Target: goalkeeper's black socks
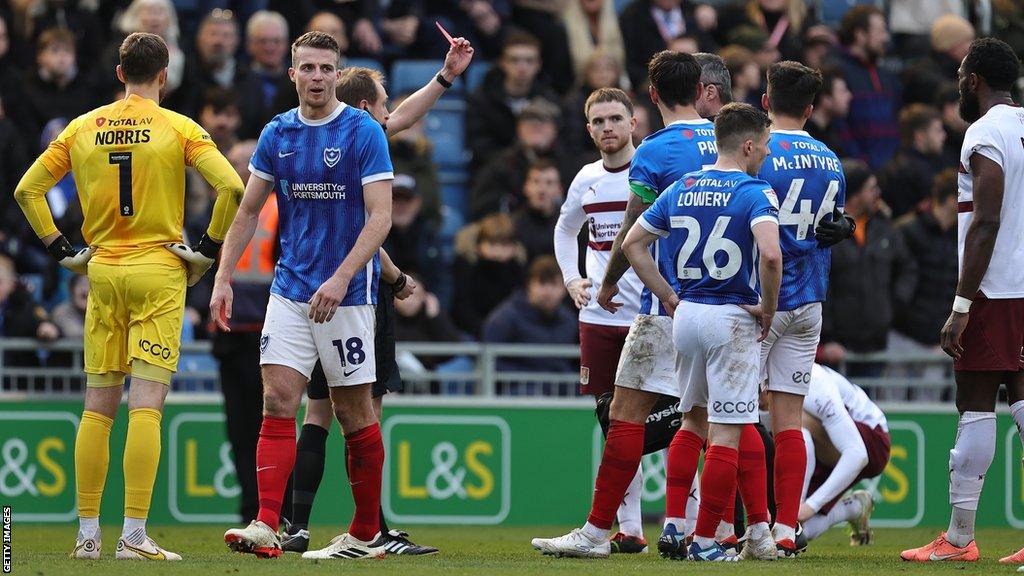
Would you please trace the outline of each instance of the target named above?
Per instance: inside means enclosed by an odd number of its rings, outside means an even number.
[[[291,522],[292,530],[308,529],[309,520],[312,506],[320,483],[324,474],[326,443],[328,435],[328,430],[314,424],[303,424],[297,444],[297,450],[292,484],[293,490],[292,515]]]

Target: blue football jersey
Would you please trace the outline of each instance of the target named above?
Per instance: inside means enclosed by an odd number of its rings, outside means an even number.
[[[839,159],[827,146],[802,131],[775,130],[771,133],[769,144],[770,153],[759,173],[759,177],[771,184],[779,200],[780,244],[784,261],[783,277],[779,300],[779,311],[793,310],[805,304],[824,301],[827,293],[831,258],[831,249],[819,247],[814,237],[814,229],[818,222],[838,208],[842,211],[845,205],[846,182]]]
[[[676,291],[680,298],[687,301],[708,304],[758,304],[760,294],[756,291],[758,258],[752,228],[763,221],[778,222],[778,212],[770,184],[740,171],[702,170],[687,175],[663,193],[638,221],[642,227],[662,238],[656,262],[663,277],[675,281]]]
[[[717,149],[714,136],[714,124],[707,119],[676,121],[644,139],[638,148],[630,165],[628,177],[631,191],[649,204],[654,202],[658,195],[686,174],[712,166],[717,160]],[[664,309],[645,286],[641,294],[640,314],[665,314]],[[660,246],[660,240],[651,248],[656,259]]]
[[[276,267],[271,292],[293,301],[307,302],[325,280],[332,276],[354,245],[365,224],[367,216],[362,185],[394,178],[386,137],[381,126],[364,111],[341,104],[330,116],[314,121],[303,118],[296,109],[277,115],[263,129],[249,167],[252,175],[274,183],[278,202],[281,255]],[[375,304],[380,267],[379,256],[375,254],[363,270],[352,278],[341,306]]]

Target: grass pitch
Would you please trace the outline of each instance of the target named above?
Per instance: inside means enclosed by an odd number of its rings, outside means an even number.
[[[570,527],[413,527],[414,541],[439,547],[442,554],[421,558],[389,555],[384,561],[308,561],[290,553],[277,560],[258,560],[254,556],[231,553],[223,543],[222,534],[227,527],[201,526],[150,527],[150,534],[161,544],[185,557],[183,561],[171,563],[113,561],[113,552],[121,526],[104,526],[104,558],[96,562],[73,561],[67,557],[74,543],[75,526],[14,525],[12,535],[13,574],[31,576],[52,576],[96,574],[194,576],[243,574],[247,576],[344,573],[416,576],[573,574],[586,576],[718,572],[824,576],[864,574],[1013,574],[1018,567],[999,565],[996,560],[1024,546],[1024,533],[1008,529],[981,529],[977,536],[983,559],[976,563],[909,564],[898,560],[901,549],[927,544],[941,529],[937,528],[875,530],[875,545],[850,549],[845,531],[833,529],[812,543],[807,553],[795,560],[787,561],[718,565],[662,560],[654,548],[644,555],[614,555],[608,560],[559,559],[542,556],[529,545],[530,538],[556,536],[567,532]],[[337,528],[313,527],[313,546],[324,546]],[[651,525],[647,530],[648,541],[654,544],[660,531]]]

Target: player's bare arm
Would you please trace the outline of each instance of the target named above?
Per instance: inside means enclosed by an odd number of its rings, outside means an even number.
[[[974,214],[965,238],[963,264],[956,296],[970,300],[975,297],[989,265],[1000,226],[1000,218],[1004,188],[1004,172],[998,163],[976,152],[971,157],[971,172],[973,176],[973,194]],[[940,333],[941,348],[953,358],[959,359],[963,351],[960,339],[969,321],[969,313],[952,311]]]
[[[254,234],[258,221],[259,213],[273,189],[273,183],[256,176],[250,176],[242,199],[222,246],[220,264],[216,275],[210,303],[211,315],[221,330],[230,331],[228,323],[231,317],[233,293],[230,285],[233,272],[243,252]]]
[[[761,327],[761,335],[758,341],[763,341],[767,336],[771,328],[773,318],[777,309],[782,276],[782,255],[779,240],[779,228],[777,223],[768,221],[756,224],[752,229],[759,253],[759,277],[761,285],[761,301],[756,307],[744,307],[757,318]]]
[[[431,79],[428,83],[404,100],[391,114],[387,123],[386,133],[389,137],[406,129],[422,119],[444,93],[447,88],[435,79]],[[470,42],[463,38],[454,38],[439,74],[449,84],[465,71],[472,59],[474,50]]]
[[[317,323],[330,321],[347,292],[351,279],[380,249],[391,227],[392,194],[391,194],[392,180],[383,180],[363,185],[363,194],[368,218],[353,247],[332,276],[319,287],[310,300],[310,308],[309,317]]]
[[[657,266],[650,252],[650,247],[659,237],[638,225],[634,224],[630,227],[622,244],[621,251],[631,264],[638,276],[651,291],[661,302],[669,316],[673,316],[679,301],[678,296],[658,270]]]
[[[622,225],[613,243],[610,259],[602,284],[597,296],[598,304],[607,311],[615,313],[622,303],[613,302],[612,298],[618,293],[617,282],[630,267],[630,261],[622,251],[622,245],[629,231],[643,213],[647,206],[643,200],[635,194],[631,194],[627,203]]]

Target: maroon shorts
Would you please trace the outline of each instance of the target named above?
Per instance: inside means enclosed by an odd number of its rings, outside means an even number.
[[[1022,347],[1024,347],[1024,299],[989,299],[979,294],[971,306],[969,320],[962,337],[963,352],[960,359],[954,362],[954,371],[1018,371],[1024,369],[1021,359]]]
[[[880,426],[872,428],[862,422],[854,421],[867,452],[868,462],[854,481],[835,498],[823,506],[818,512],[823,514],[828,513],[845,492],[861,480],[873,478],[879,476],[889,462],[891,441],[889,433]],[[808,488],[808,495],[813,494],[827,479],[834,469],[817,463]]]
[[[581,360],[580,365],[580,393],[597,396],[613,390],[616,371],[623,346],[629,330],[629,326],[608,326],[579,322]]]

